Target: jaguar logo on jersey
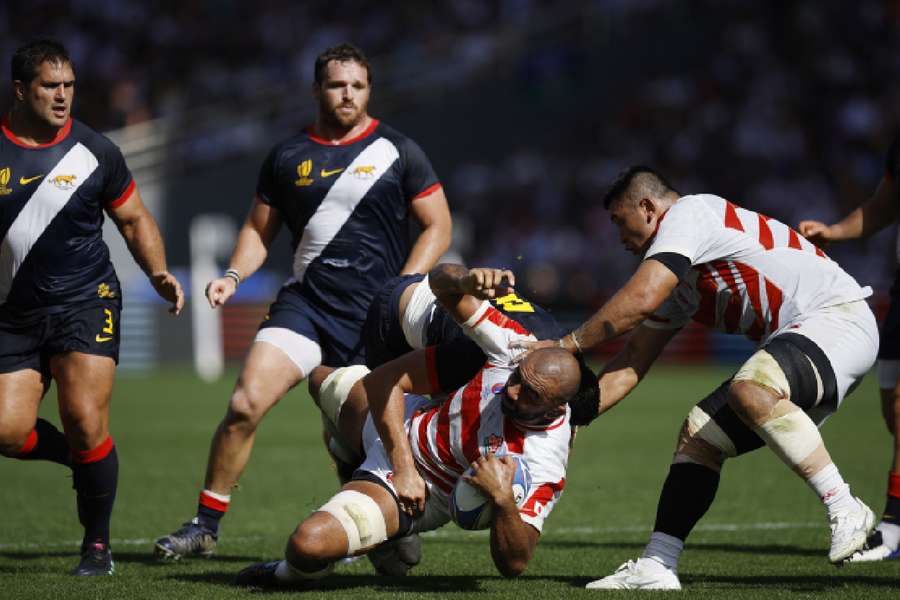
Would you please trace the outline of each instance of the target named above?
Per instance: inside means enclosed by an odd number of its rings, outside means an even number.
[[[116,293],[110,289],[109,285],[105,283],[98,284],[97,294],[99,298],[116,298]]]
[[[7,195],[11,193],[12,189],[7,186],[11,178],[11,171],[10,167],[6,167],[0,170],[0,196]]]
[[[295,181],[295,185],[299,187],[303,187],[311,185],[314,181],[310,176],[312,172],[312,159],[307,159],[300,163],[297,168],[298,179]]]
[[[52,184],[59,189],[64,190],[70,190],[75,186],[75,182],[78,176],[75,175],[58,175],[50,179],[51,184]]]
[[[496,434],[492,434],[485,438],[484,446],[489,450],[491,454],[495,454],[499,451],[502,446],[504,439]]]
[[[351,175],[359,179],[370,179],[374,177],[376,169],[375,165],[369,165],[365,166],[360,166],[356,167],[351,171]]]

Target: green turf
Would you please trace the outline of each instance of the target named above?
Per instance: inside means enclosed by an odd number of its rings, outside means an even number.
[[[116,384],[111,425],[121,459],[121,478],[113,525],[116,577],[80,581],[65,574],[76,564],[79,534],[70,479],[61,466],[0,460],[0,598],[232,598],[253,594],[230,584],[235,573],[249,562],[278,557],[295,522],[329,498],[336,482],[319,442],[319,419],[304,390],[291,394],[263,421],[252,459],[223,525],[219,556],[213,560],[161,566],[152,560],[150,539],[170,531],[193,514],[211,434],[223,412],[232,383],[230,378],[214,385],[203,384],[186,372],[168,371],[149,378],[121,378]],[[680,423],[693,403],[723,379],[727,372],[710,368],[660,367],[624,404],[579,434],[563,498],[548,521],[534,559],[525,575],[514,581],[498,577],[491,562],[486,534],[463,532],[450,526],[426,538],[423,563],[406,579],[376,578],[366,560],[339,569],[322,590],[305,592],[307,597],[471,597],[550,598],[598,595],[582,589],[584,584],[639,554],[647,538]],[[828,534],[822,509],[810,490],[765,449],[727,464],[716,503],[690,539],[680,567],[681,581],[690,593],[699,597],[759,598],[768,597],[896,598],[900,593],[900,561],[835,569],[826,562]],[[823,430],[827,444],[848,482],[878,512],[882,510],[890,440],[880,419],[874,377],[870,377]],[[57,422],[53,392],[42,407],[42,415]]]

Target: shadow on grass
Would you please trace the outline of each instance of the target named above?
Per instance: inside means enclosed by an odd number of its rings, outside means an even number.
[[[125,564],[140,564],[151,567],[168,568],[175,566],[204,565],[212,562],[200,559],[190,560],[183,562],[160,562],[151,552],[120,552],[113,549],[113,557],[115,562]],[[32,561],[50,558],[71,558],[74,566],[78,561],[79,555],[78,551],[1,551],[0,557],[18,561]],[[215,557],[214,562],[219,563],[238,563],[245,564],[259,560],[258,556],[245,556],[226,555]],[[5,565],[0,565],[0,574],[25,571],[45,571],[37,565],[22,570],[21,566]]]
[[[900,580],[896,577],[884,577],[861,575],[842,576],[834,575],[817,575],[794,576],[789,575],[733,576],[705,575],[682,575],[681,580],[683,585],[707,588],[713,587],[734,588],[746,587],[751,588],[769,587],[780,590],[785,589],[795,592],[806,592],[827,591],[846,586],[879,587],[896,588]]]
[[[689,551],[709,551],[758,555],[762,554],[824,557],[828,551],[824,548],[808,548],[792,545],[771,544],[763,545],[742,545],[719,543],[692,543],[688,542],[684,548]],[[621,549],[634,549],[641,552],[646,544],[642,542],[601,542],[554,540],[547,540],[540,543],[540,547],[547,548],[557,548],[566,549],[570,548]]]

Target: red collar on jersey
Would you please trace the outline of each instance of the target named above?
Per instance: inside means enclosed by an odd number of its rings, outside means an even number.
[[[547,425],[543,426],[526,425],[512,418],[510,420],[515,426],[521,430],[536,431],[547,431],[555,429],[564,424],[566,415],[562,414],[559,418]]]
[[[72,123],[71,116],[62,127],[58,131],[52,140],[44,144],[32,145],[26,143],[14,134],[9,128],[8,115],[4,115],[0,123],[0,128],[5,136],[16,145],[28,149],[35,149],[46,148],[57,144],[64,140],[71,131]]]
[[[655,238],[658,232],[660,226],[663,220],[668,213],[669,209],[667,208],[660,216],[658,219],[652,235],[651,236],[651,240]]]
[[[352,144],[363,139],[371,134],[379,124],[379,120],[373,118],[365,130],[358,135],[348,140],[338,142],[330,141],[315,135],[314,130],[312,125],[308,126],[304,131],[311,140],[319,144],[331,146],[343,146]]]

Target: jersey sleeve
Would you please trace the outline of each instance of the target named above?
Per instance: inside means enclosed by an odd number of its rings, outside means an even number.
[[[256,190],[257,197],[264,203],[279,208],[278,201],[279,196],[278,192],[277,175],[278,153],[277,148],[273,148],[265,159],[260,169],[258,179]]]
[[[103,187],[101,197],[104,204],[111,208],[116,208],[126,202],[134,192],[135,184],[132,174],[128,168],[121,150],[113,142],[108,142],[107,148],[104,153],[102,167],[104,171]]]
[[[660,307],[651,315],[642,322],[642,325],[654,329],[666,329],[670,330],[679,329],[685,326],[691,318],[691,314],[682,307],[673,296],[666,299]]]
[[[885,176],[895,182],[900,181],[900,135],[897,135],[893,140],[887,154],[885,164]]]
[[[522,454],[527,462],[531,478],[531,484],[525,499],[519,509],[520,519],[541,531],[545,521],[560,499],[566,484],[566,465],[568,458],[571,430],[568,419],[565,419],[556,428],[541,432],[533,432],[526,434]]]
[[[487,362],[495,366],[508,366],[514,363],[516,358],[524,351],[520,349],[510,349],[510,342],[524,340],[533,341],[537,339],[527,329],[492,306],[486,299],[476,311],[463,325],[463,330],[481,349],[487,357]]]
[[[676,254],[686,257],[692,265],[702,262],[700,258],[706,251],[709,244],[710,229],[701,225],[705,223],[707,215],[702,212],[700,202],[693,201],[687,196],[671,206],[659,221],[659,227],[654,239],[646,253],[645,258],[650,258],[658,254]]]
[[[427,196],[441,186],[431,164],[423,151],[415,142],[407,139],[403,147],[405,156],[404,170],[402,176],[402,184],[405,197],[410,201],[420,197]]]

